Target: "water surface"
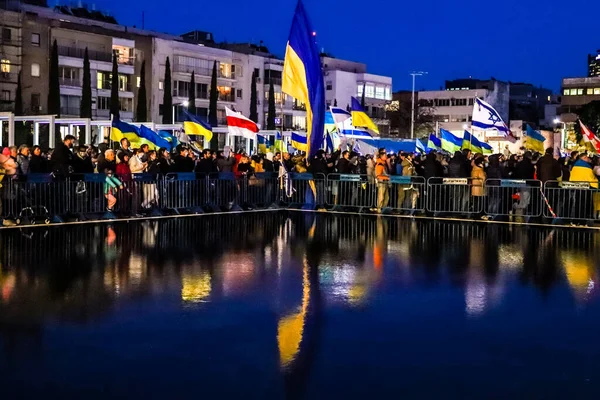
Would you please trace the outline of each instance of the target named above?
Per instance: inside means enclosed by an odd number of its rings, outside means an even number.
[[[600,234],[592,231],[549,229],[364,217],[271,212],[251,215],[202,216],[198,218],[0,231],[0,386],[3,398],[185,398],[258,398],[262,399],[405,398],[600,398],[600,309],[597,262],[600,251]]]

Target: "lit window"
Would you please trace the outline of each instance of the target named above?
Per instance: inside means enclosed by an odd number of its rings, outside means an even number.
[[[40,34],[36,33],[32,33],[31,37],[31,41],[32,45],[36,46],[40,46]]]
[[[357,87],[357,95],[358,97],[362,97],[363,89],[363,84],[358,84]]]
[[[141,82],[141,77],[137,77],[136,82],[136,87],[139,88],[140,88]]]
[[[569,95],[570,93],[571,92],[567,89],[564,89],[563,91],[563,95]]]
[[[10,73],[11,67],[10,62],[11,61],[7,59],[3,59],[1,60],[0,61],[0,72],[5,73]]]
[[[550,102],[551,102],[551,96],[548,96],[547,101]]]
[[[159,81],[158,88],[159,86],[159,90],[164,90],[164,83],[163,81]]]
[[[577,95],[583,95],[583,89],[577,89]]]
[[[380,99],[385,99],[385,88],[381,86],[377,86],[375,89],[375,98]]]
[[[110,85],[109,74],[105,72],[97,72],[97,88],[100,89],[109,89]]]
[[[370,98],[374,98],[375,96],[375,87],[372,85],[366,85],[365,93],[365,97]]]
[[[36,63],[32,63],[31,66],[31,76],[34,77],[39,77],[40,75],[40,65]]]
[[[600,95],[600,88],[594,88],[594,95]]]
[[[586,93],[588,95],[592,95],[593,93],[593,88],[587,88]]]
[[[391,87],[387,86],[385,88],[385,99],[388,100],[392,100],[391,89]]]

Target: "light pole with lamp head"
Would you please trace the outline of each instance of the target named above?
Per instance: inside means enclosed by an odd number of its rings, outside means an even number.
[[[421,71],[414,71],[409,74],[412,76],[412,102],[411,123],[411,139],[414,139],[415,115],[415,86],[416,76],[421,76],[427,74],[427,72]]]
[[[189,101],[186,100],[181,103],[174,104],[172,108],[172,123],[175,124],[176,111],[176,107],[181,105],[185,107],[186,109],[189,105]]]

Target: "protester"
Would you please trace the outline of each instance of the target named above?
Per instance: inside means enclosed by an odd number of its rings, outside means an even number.
[[[175,157],[174,162],[173,171],[178,173],[193,172],[195,165],[193,160],[188,157],[189,151],[188,147],[183,145],[177,145],[177,151],[178,155]]]
[[[218,171],[220,172],[229,173],[233,172],[233,168],[236,162],[235,157],[232,157],[229,153],[226,157],[224,151],[220,151],[218,154],[216,163]]]
[[[48,166],[48,162],[45,157],[42,156],[42,152],[40,146],[35,145],[37,146],[33,146],[33,149],[29,165],[29,172],[38,174],[47,173],[49,172]]]
[[[148,163],[142,159],[147,156],[146,155],[141,148],[138,150],[134,150],[133,153],[134,154],[129,160],[129,167],[132,174],[140,174],[146,172],[147,166],[148,168]]]
[[[66,135],[62,143],[59,143],[52,154],[51,160],[53,171],[66,177],[69,173],[72,162],[74,156],[71,150],[73,146],[76,139],[73,135]]]
[[[97,168],[98,171],[104,171],[108,169],[114,172],[116,169],[116,159],[114,150],[110,149],[109,149],[104,152],[104,153],[103,157],[99,157]]]
[[[18,150],[18,154],[16,158],[17,165],[18,167],[16,172],[20,175],[28,175],[30,171],[29,172],[30,166],[30,161],[29,157],[30,149],[28,145],[21,145]]]
[[[388,206],[389,200],[389,173],[387,169],[387,155],[385,150],[379,153],[379,157],[377,161],[375,169],[375,173],[377,181],[377,190],[378,196],[377,207],[377,211],[380,212]]]
[[[543,185],[548,181],[554,181],[559,179],[562,175],[561,167],[558,161],[553,157],[553,148],[547,148],[544,156],[540,158],[536,164],[537,175],[537,179],[541,181]]]
[[[215,173],[218,172],[217,163],[213,160],[212,155],[212,151],[205,149],[202,154],[202,158],[197,163],[195,168],[195,172],[205,174]]]
[[[73,172],[77,174],[89,174],[94,173],[94,167],[90,158],[88,155],[86,145],[79,145],[77,151],[72,160],[72,164]]]

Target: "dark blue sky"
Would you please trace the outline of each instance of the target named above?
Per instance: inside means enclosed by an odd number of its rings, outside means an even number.
[[[571,0],[567,2],[552,0],[507,0],[495,1],[455,0],[402,1],[394,0],[347,0],[343,2],[334,0],[304,0],[321,48],[337,57],[367,63],[369,72],[392,76],[394,90],[411,88],[411,79],[408,73],[413,70],[429,71],[429,75],[418,79],[417,88],[436,89],[444,85],[444,80],[470,76],[481,78],[494,77],[501,80],[522,81],[545,86],[558,92],[562,77],[587,75],[587,55],[600,47],[600,37],[596,18],[600,13],[600,2],[596,0]],[[217,41],[241,42],[262,40],[274,54],[283,55],[296,0],[229,0],[225,2],[180,0],[151,0],[127,2],[127,7],[123,9],[124,0],[96,0],[96,8],[109,10],[123,24],[141,26],[141,14],[144,9],[147,29],[178,34],[196,29],[213,32]]]

